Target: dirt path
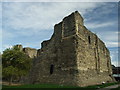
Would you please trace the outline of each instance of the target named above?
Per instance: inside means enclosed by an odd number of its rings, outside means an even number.
[[[118,88],[120,85],[120,84],[115,85],[109,86],[104,88],[98,89],[96,90],[110,90],[116,88]]]
[[[19,83],[12,83],[11,87],[12,86],[22,85]],[[6,81],[2,82],[2,85],[9,85],[9,82],[4,82]]]

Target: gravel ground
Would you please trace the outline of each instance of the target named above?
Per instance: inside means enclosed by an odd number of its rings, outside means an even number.
[[[116,88],[118,88],[120,85],[119,83],[118,85],[114,85],[103,88],[99,89],[96,90],[110,90]]]

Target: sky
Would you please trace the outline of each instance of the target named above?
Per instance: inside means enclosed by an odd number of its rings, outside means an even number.
[[[0,20],[2,20],[2,23],[0,23],[0,30],[1,28],[0,35],[0,39],[2,39],[2,43],[0,47],[0,52],[1,52],[7,48],[17,44],[21,44],[25,47],[30,47],[38,49],[41,48],[41,43],[42,41],[50,39],[51,35],[52,36],[54,29],[54,25],[60,22],[66,16],[77,10],[77,12],[78,10],[84,19],[84,23],[87,28],[94,33],[96,33],[98,37],[102,40],[110,51],[110,54],[112,62],[115,66],[118,66],[118,48],[120,47],[118,43],[118,36],[120,33],[119,31],[118,33],[118,3],[116,2],[2,2],[0,5],[2,8],[1,10],[0,8],[0,12],[2,12],[2,17],[1,15]]]

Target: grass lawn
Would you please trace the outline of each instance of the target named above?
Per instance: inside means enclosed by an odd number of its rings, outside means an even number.
[[[48,84],[33,84],[23,85],[15,86],[11,86],[3,85],[2,88],[91,88],[95,89],[98,88],[102,88],[112,85],[119,84],[117,83],[105,83],[107,84],[100,85],[96,85],[84,87],[81,87],[69,86],[56,85]]]

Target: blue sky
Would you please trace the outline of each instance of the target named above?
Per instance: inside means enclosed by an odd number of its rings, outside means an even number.
[[[118,32],[118,3],[116,2],[83,2],[85,3],[81,2],[62,2],[36,2],[3,2],[2,5],[2,34],[0,31],[0,35],[2,35],[2,48],[0,49],[1,51],[7,48],[17,44],[21,44],[25,47],[30,47],[38,49],[41,48],[41,44],[40,44],[42,41],[50,39],[50,38],[53,33],[55,23],[56,24],[60,22],[66,16],[77,10],[78,10],[83,17],[84,19],[85,26],[91,31],[97,34],[100,39],[103,40],[110,51],[112,62],[112,64],[117,65],[118,63],[118,34],[120,34],[120,32]]]

